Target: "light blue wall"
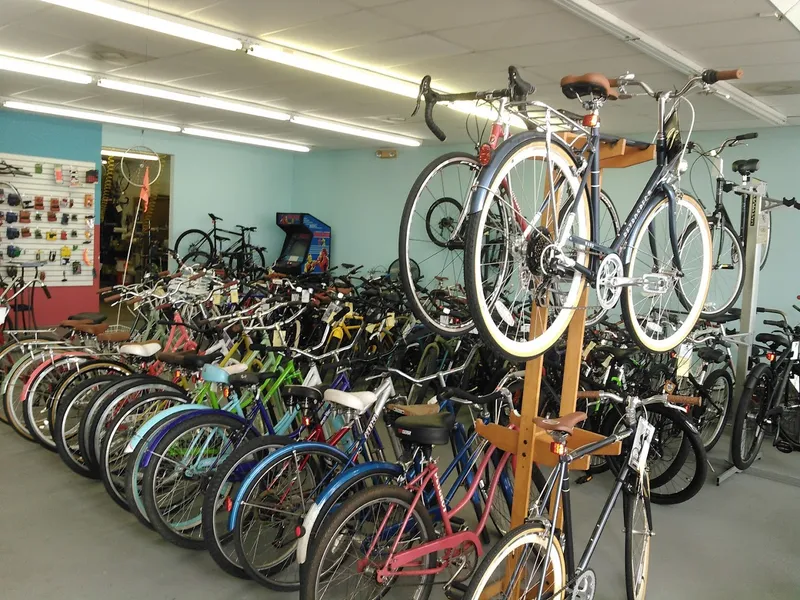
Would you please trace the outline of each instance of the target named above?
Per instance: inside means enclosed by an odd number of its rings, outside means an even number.
[[[284,234],[275,224],[275,211],[292,211],[294,153],[162,132],[142,131],[125,127],[103,126],[102,142],[104,146],[126,148],[143,145],[159,153],[172,154],[171,235],[171,244],[182,231],[191,228],[210,229],[209,212],[225,219],[219,226],[233,231],[235,224],[259,227],[252,242],[266,247],[268,265],[275,260],[280,250]]]

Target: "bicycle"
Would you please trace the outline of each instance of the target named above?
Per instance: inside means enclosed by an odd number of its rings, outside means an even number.
[[[196,264],[203,268],[225,262],[228,272],[235,277],[249,280],[261,275],[266,269],[265,247],[251,245],[250,234],[258,228],[236,225],[239,231],[224,230],[217,226],[218,221],[224,221],[221,217],[208,213],[212,221],[212,229],[207,232],[197,229],[186,230],[177,238],[173,252],[181,257],[184,264]],[[237,237],[229,246],[223,247],[225,242],[230,242],[231,238],[219,235],[221,232]]]
[[[541,102],[527,102],[524,108],[535,107],[545,112],[544,118],[528,119],[539,129],[512,136],[497,149],[488,165],[482,169],[471,197],[470,216],[465,246],[465,286],[470,312],[482,337],[508,360],[528,360],[544,352],[559,340],[578,307],[586,279],[594,285],[601,308],[610,309],[621,300],[625,326],[639,346],[652,352],[665,352],[677,346],[691,331],[700,316],[707,295],[711,272],[711,235],[702,205],[677,187],[684,150],[677,110],[689,92],[699,87],[708,92],[716,81],[741,78],[741,71],[706,71],[688,80],[681,90],[657,92],[630,73],[611,81],[597,73],[562,78],[561,88],[566,97],[580,100],[587,113],[580,123]],[[625,98],[628,86],[638,86],[657,102],[656,167],[610,247],[598,243],[600,128],[600,110],[616,86]],[[507,259],[488,279],[484,274],[484,257],[492,242],[493,226],[488,217],[497,212],[496,204],[504,207],[512,215],[503,234]],[[555,134],[550,116],[558,117],[573,126],[575,146]],[[686,320],[675,325],[664,314],[672,302],[687,309]],[[559,209],[561,198],[576,199],[566,214]],[[498,288],[507,292],[510,305],[499,300]],[[530,214],[524,216],[517,206],[530,206]],[[530,200],[521,197],[527,192],[534,193]]]
[[[740,471],[749,468],[757,457],[765,436],[773,436],[773,446],[780,451],[787,453],[800,446],[800,401],[797,396],[799,387],[800,365],[800,327],[789,325],[785,314],[780,310],[758,307],[756,312],[780,315],[780,320],[764,320],[764,324],[778,328],[779,333],[759,333],[754,339],[767,347],[755,348],[756,357],[763,356],[767,362],[757,362],[747,376],[734,418],[731,446],[731,453],[734,464]],[[794,305],[795,310],[800,311],[800,307]]]
[[[716,171],[713,210],[707,216],[711,230],[714,260],[712,267],[712,280],[709,293],[702,315],[703,317],[723,315],[737,300],[744,284],[744,263],[747,240],[747,231],[745,203],[741,205],[739,226],[736,228],[723,202],[724,194],[735,190],[735,184],[726,180],[723,174],[724,164],[721,155],[725,149],[758,137],[758,133],[752,132],[727,139],[717,148],[706,151],[696,142],[687,143],[687,153],[698,149],[698,156],[693,165],[692,170],[701,157]],[[759,170],[759,159],[735,160],[732,165],[733,171],[741,176],[743,186],[748,185],[752,175]],[[771,212],[765,211],[767,227],[767,239],[761,259],[760,269],[764,268],[768,256],[771,238]]]

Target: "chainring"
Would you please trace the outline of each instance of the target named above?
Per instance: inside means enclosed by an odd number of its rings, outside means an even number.
[[[596,590],[596,575],[592,569],[587,568],[576,580],[572,587],[572,591],[570,596],[570,600],[593,600]]]
[[[623,277],[624,271],[624,267],[620,258],[617,254],[613,253],[604,257],[598,268],[596,282],[596,293],[599,305],[604,309],[608,310],[612,308],[617,304],[622,292],[622,287],[611,285],[614,279]]]

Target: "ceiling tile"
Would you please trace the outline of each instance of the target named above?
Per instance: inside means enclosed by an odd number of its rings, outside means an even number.
[[[375,44],[370,44],[334,53],[334,56],[340,56],[347,60],[351,60],[376,67],[389,67],[398,66],[426,59],[459,54],[467,52],[464,48],[437,38],[428,34],[420,34]]]
[[[0,27],[18,20],[40,14],[45,11],[52,10],[53,7],[40,2],[33,2],[30,0],[2,0],[2,11],[0,11]]]
[[[588,72],[599,72],[605,74],[609,77],[614,77],[629,72],[642,76],[654,73],[663,73],[664,65],[660,62],[641,54],[631,56],[593,59],[583,59],[565,63],[551,64],[540,64],[535,67],[536,71],[549,78],[558,81],[564,76],[572,74],[580,74]]]
[[[286,43],[292,46],[319,52],[330,52],[410,35],[414,33],[411,28],[367,10],[361,10],[321,21],[288,29],[264,38],[277,43]]]
[[[760,83],[790,81],[795,81],[800,80],[800,62],[791,64],[773,64],[748,66],[744,71],[744,77],[743,82],[748,85]]]
[[[341,0],[283,0],[228,0],[192,13],[191,17],[205,23],[256,37],[312,22],[321,21],[331,17],[355,11],[355,7]]]
[[[94,94],[94,90],[86,86],[71,86],[56,84],[27,90],[13,95],[15,99],[23,99],[30,102],[41,102],[61,105],[66,103],[78,101],[84,98],[91,98]]]
[[[573,41],[554,41],[543,44],[538,43],[533,45],[490,51],[488,55],[496,58],[499,63],[504,63],[534,67],[538,65],[555,65],[583,61],[590,70],[593,63],[599,59],[622,58],[636,55],[637,51],[623,42],[609,35],[601,35],[596,37],[584,38],[585,44],[577,44]]]
[[[775,11],[768,0],[715,0],[711,1],[681,0],[671,0],[667,2],[648,0],[629,0],[604,6],[611,13],[644,30],[661,29],[666,27],[690,25],[738,19],[755,19],[759,12]]]
[[[222,0],[127,0],[142,7],[175,15],[186,16],[195,11],[210,7],[221,3]]]
[[[397,3],[404,0],[346,0],[351,4],[360,8],[372,8]]]
[[[484,0],[433,1],[429,0],[408,0],[375,9],[375,11],[384,16],[411,26],[420,31],[429,32],[444,29],[480,24],[489,21],[502,20],[554,11],[554,5],[546,0],[503,0],[489,4]]]
[[[182,78],[204,75],[218,71],[212,66],[207,65],[196,52],[169,58],[153,60],[145,63],[118,69],[111,69],[107,72],[111,75],[156,83],[163,83]]]
[[[755,17],[745,19],[718,21],[712,26],[706,23],[699,23],[670,27],[661,28],[653,30],[654,36],[671,47],[680,49],[684,54],[690,54],[690,50],[701,48],[707,48],[721,46],[729,46],[733,40],[739,44],[748,44],[789,40],[796,40],[800,37],[800,33],[789,23],[771,19],[759,18]]]
[[[800,59],[800,40],[792,41],[770,42],[763,42],[745,45],[741,44],[699,49],[693,52],[693,57],[712,67],[716,65],[731,65],[739,67],[746,67],[754,65],[766,65],[771,64],[794,63]],[[748,75],[748,70],[745,68],[745,79]]]

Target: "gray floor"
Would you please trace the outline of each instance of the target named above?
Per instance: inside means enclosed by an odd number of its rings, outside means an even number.
[[[62,600],[176,600],[292,598],[224,575],[203,552],[193,552],[174,547],[143,527],[109,499],[101,484],[73,475],[55,455],[17,437],[8,427],[0,423],[0,589],[1,600],[25,600],[51,598]],[[685,505],[653,508],[656,533],[653,546],[648,594],[649,600],[684,599],[800,599],[800,489],[740,473],[719,488],[711,480],[698,497]],[[598,600],[624,599],[623,542],[620,509],[611,521],[592,564],[598,575]],[[588,535],[610,484],[606,477],[598,477],[591,483],[574,489],[574,513],[581,541]],[[777,465],[787,472],[797,466],[798,455],[774,457],[770,448],[760,466]]]

